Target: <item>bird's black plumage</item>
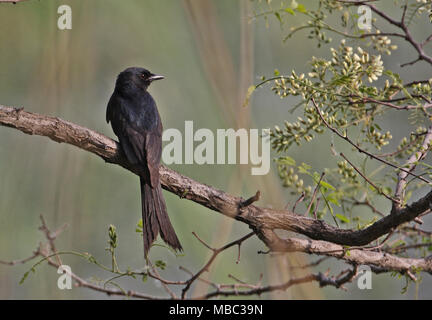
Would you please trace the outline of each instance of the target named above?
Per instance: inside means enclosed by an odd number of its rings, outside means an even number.
[[[160,232],[162,239],[175,250],[183,250],[168,216],[159,178],[159,167],[162,149],[162,125],[155,101],[147,90],[152,81],[164,78],[154,74],[144,68],[131,67],[120,73],[117,79],[114,91],[107,106],[106,119],[111,125],[129,162],[143,170],[140,174],[144,246],[144,252],[146,257],[152,243]]]

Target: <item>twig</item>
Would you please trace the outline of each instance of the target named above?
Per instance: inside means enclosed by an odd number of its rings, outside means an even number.
[[[328,129],[329,129],[341,138],[346,141],[354,147],[361,153],[363,153],[370,157],[383,163],[387,165],[402,171],[414,176],[419,179],[429,184],[432,183],[426,179],[422,177],[412,173],[405,169],[393,164],[390,162],[380,158],[365,150],[361,148],[345,135],[343,135],[337,130],[331,126],[329,124],[324,118],[314,99],[312,97],[311,100],[320,118]]]
[[[377,187],[370,179],[366,177],[366,175],[361,172],[342,152],[341,151],[340,156],[345,159],[358,174],[375,189],[378,193],[382,195],[388,199],[393,203],[395,202],[399,204],[400,200],[394,198],[390,196],[389,196],[382,191],[381,188]]]
[[[317,281],[318,281],[321,287],[328,286],[334,286],[337,288],[341,288],[345,290],[347,289],[342,286],[345,284],[352,281],[356,276],[357,274],[357,269],[358,271],[357,265],[354,265],[352,269],[345,270],[341,272],[338,276],[334,277],[329,277],[323,273],[319,273]],[[346,275],[343,278],[342,275]]]
[[[199,300],[208,299],[213,298],[219,296],[243,296],[260,295],[267,292],[277,291],[281,291],[285,290],[294,285],[315,281],[318,279],[318,275],[311,274],[300,278],[289,279],[291,280],[279,285],[273,285],[256,288],[250,290],[244,291],[231,290],[229,291],[218,290],[211,292],[199,297],[195,297],[192,299]]]
[[[315,199],[317,192],[320,187],[320,184],[325,174],[324,171],[321,175],[319,180],[315,188],[310,202],[305,213],[306,214],[308,214],[309,213]],[[315,212],[314,211],[314,216],[316,220],[317,218]]]
[[[166,292],[170,295],[172,299],[177,299],[177,297],[174,292],[170,289],[166,282],[167,281],[161,281],[162,277],[161,279],[160,275],[154,265],[149,261],[150,266],[155,276],[152,277],[160,281],[162,285]]]
[[[19,264],[24,264],[34,259],[40,255],[40,251],[39,246],[33,253],[32,255],[26,258],[17,260],[7,261],[0,260],[0,264],[8,265],[13,266]]]
[[[218,255],[223,251],[231,247],[236,245],[240,246],[242,242],[243,242],[252,236],[255,235],[255,232],[252,232],[246,235],[239,239],[234,241],[227,244],[222,247],[216,249],[212,248],[201,239],[197,234],[193,232],[193,235],[207,248],[214,252],[206,264],[196,273],[188,280],[186,281],[186,285],[182,290],[182,299],[185,299],[187,291],[191,288],[190,287],[195,280],[200,277],[202,273],[208,270],[210,266]]]
[[[303,191],[300,196],[296,201],[292,209],[292,212],[295,212],[295,210],[298,204],[303,201],[305,197],[305,193]]]
[[[260,191],[258,190],[255,195],[240,203],[240,208],[244,208],[259,200],[260,198]]]
[[[361,205],[369,207],[372,211],[374,213],[379,215],[379,216],[383,217],[386,215],[380,211],[369,202],[369,200],[365,199],[367,200],[361,201],[355,200],[351,202],[353,205],[354,206]],[[347,199],[342,200],[345,201],[347,201]]]

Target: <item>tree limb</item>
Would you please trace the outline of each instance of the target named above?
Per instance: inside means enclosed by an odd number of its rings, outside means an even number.
[[[388,233],[393,229],[404,223],[409,222],[429,210],[432,200],[432,191],[419,200],[405,207],[398,209],[364,229],[356,230],[335,228],[322,220],[318,220],[296,214],[288,210],[279,210],[259,207],[252,204],[244,205],[245,201],[240,197],[233,196],[222,191],[196,181],[161,165],[160,167],[161,183],[163,188],[183,198],[189,199],[210,209],[247,224],[272,251],[298,251],[323,255],[328,255],[359,264],[370,264],[394,270],[407,270],[408,266],[421,267],[423,271],[432,272],[432,265],[430,261],[425,259],[407,259],[378,252],[355,250],[348,256],[344,254],[344,246],[363,246]],[[119,165],[136,174],[140,174],[140,169],[130,165],[124,156],[117,142],[101,134],[84,127],[53,117],[27,112],[20,108],[13,108],[0,105],[0,125],[17,129],[27,134],[45,136],[56,142],[70,144],[101,157],[106,162]],[[306,236],[314,240],[294,239],[282,240],[274,234],[273,229],[281,229],[298,233]]]

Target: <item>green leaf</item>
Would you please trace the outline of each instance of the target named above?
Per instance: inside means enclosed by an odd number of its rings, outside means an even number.
[[[386,186],[387,187],[383,187],[382,189],[382,192],[387,195],[391,194],[392,190],[391,188]]]
[[[165,270],[166,266],[166,263],[165,262],[161,260],[157,260],[155,263],[156,267],[160,268],[161,270]]]
[[[334,191],[336,191],[336,188],[330,184],[322,180],[321,179],[320,185],[328,189],[330,189]]]
[[[282,24],[282,20],[280,14],[277,12],[274,13],[274,14],[280,23]]]
[[[249,105],[250,99],[253,93],[256,89],[256,86],[254,85],[252,85],[248,88],[245,100],[243,104],[243,107],[245,107]]]
[[[284,164],[290,166],[294,166],[296,165],[296,161],[292,158],[288,156],[283,156],[285,157],[281,157],[276,160],[278,164]]]
[[[421,165],[426,167],[430,169],[432,169],[432,166],[424,162],[420,162]]]
[[[345,84],[349,84],[351,77],[348,75],[341,75],[343,76],[334,77],[330,83],[330,86],[336,86]]]
[[[20,285],[24,283],[24,282],[28,276],[30,271],[27,271],[27,273],[26,271],[19,282]]]
[[[377,217],[373,217],[371,220],[364,225],[363,224],[362,229],[369,227],[371,225],[377,221],[378,219]]]
[[[303,6],[305,5],[299,4],[298,5],[295,9],[300,12],[303,13],[307,13],[307,11],[305,7]]]
[[[87,257],[87,258],[90,263],[97,264],[97,260],[91,255],[89,254]]]
[[[301,163],[303,164],[301,164],[304,168],[308,170],[312,168],[313,167],[303,162]]]
[[[304,174],[308,174],[308,175],[312,176],[310,172],[309,171],[312,167],[309,165],[303,162],[298,168],[300,173]],[[318,178],[319,180],[319,175]],[[318,181],[317,179],[316,182]]]
[[[340,207],[340,204],[338,199],[339,197],[339,195],[333,192],[329,194],[326,197],[327,200],[332,203],[339,207]]]
[[[20,285],[23,284],[23,283],[26,279],[30,273],[31,272],[35,273],[36,271],[34,265],[31,269],[24,273],[24,274],[19,283]]]
[[[293,9],[291,8],[285,8],[285,10],[283,11],[285,11],[291,14],[291,15],[295,15],[295,13]]]
[[[143,224],[142,219],[140,219],[137,224],[136,230],[134,230],[138,233],[142,233],[143,231]]]
[[[299,173],[306,174],[311,174],[306,170],[303,168],[305,167],[299,166],[298,170],[299,168]]]
[[[108,231],[109,237],[109,243],[111,248],[116,248],[117,246],[117,237],[116,228],[115,226],[111,224],[109,227]]]
[[[350,219],[345,216],[341,214],[335,214],[336,217],[343,223],[349,223],[350,221]]]

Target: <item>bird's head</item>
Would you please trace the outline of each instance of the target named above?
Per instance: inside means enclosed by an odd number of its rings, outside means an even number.
[[[116,89],[122,91],[126,91],[140,89],[145,91],[153,81],[158,80],[164,79],[164,77],[160,75],[154,74],[146,69],[138,67],[130,67],[121,72],[118,77],[116,83]]]

